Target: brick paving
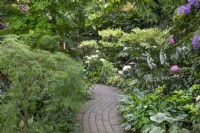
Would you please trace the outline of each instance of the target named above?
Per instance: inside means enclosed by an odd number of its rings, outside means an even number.
[[[119,101],[119,97],[118,95],[119,91],[117,88],[104,85],[96,84],[92,89],[92,90],[94,93],[94,99],[88,101],[86,107],[83,108],[77,115],[77,120],[79,124],[80,127],[81,128],[77,129],[76,133],[124,133],[122,128],[120,126],[120,116],[117,112],[117,105]]]

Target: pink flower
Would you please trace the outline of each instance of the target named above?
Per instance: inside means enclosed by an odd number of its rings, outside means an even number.
[[[181,69],[176,65],[173,65],[170,69],[171,72],[175,72]]]
[[[169,40],[169,41],[171,44],[175,44],[174,38],[172,36]]]

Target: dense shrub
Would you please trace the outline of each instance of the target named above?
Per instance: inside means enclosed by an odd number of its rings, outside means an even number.
[[[73,130],[75,125],[74,117],[74,113],[78,110],[83,100],[85,89],[84,79],[82,69],[80,65],[65,54],[59,53],[52,54],[48,52],[39,50],[31,51],[30,48],[17,39],[17,36],[6,36],[0,43],[0,69],[1,75],[4,74],[8,78],[11,83],[8,87],[0,92],[0,130],[5,133],[18,132],[22,132],[26,133],[31,132],[33,133],[38,132],[44,132],[48,133],[57,132],[69,132]]]

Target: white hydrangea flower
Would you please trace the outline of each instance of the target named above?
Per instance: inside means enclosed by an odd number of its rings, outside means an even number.
[[[97,53],[99,53],[99,50],[94,51]]]
[[[91,57],[87,57],[88,60],[91,60],[93,58]]]
[[[100,61],[103,62],[106,60],[102,58],[101,57]]]
[[[123,71],[118,71],[119,76],[120,75],[123,75],[124,74]]]
[[[129,47],[124,47],[123,50],[125,51],[129,49]]]
[[[122,70],[125,71],[127,71],[131,69],[131,66],[129,65],[125,65]]]
[[[200,101],[200,96],[199,94],[196,98],[196,101]]]
[[[91,62],[87,61],[85,63],[89,64]]]
[[[98,58],[98,55],[92,55],[91,58]]]
[[[94,55],[95,58],[98,58],[98,55]]]

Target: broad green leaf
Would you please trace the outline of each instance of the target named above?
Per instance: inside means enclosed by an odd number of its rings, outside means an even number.
[[[150,117],[151,120],[156,122],[161,123],[167,119],[168,118],[164,115],[166,114],[161,113],[157,113],[156,115]]]
[[[148,133],[151,129],[151,125],[147,124],[143,126],[141,130],[142,133]]]
[[[169,129],[169,133],[178,133],[178,127],[176,126],[174,126]]]
[[[188,116],[189,115],[183,114],[179,116],[175,119],[179,120],[182,120]]]
[[[180,132],[181,133],[192,133],[190,131],[184,128],[182,128]]]
[[[166,121],[171,122],[169,123],[173,123],[178,120],[176,119],[171,117],[167,117]]]
[[[126,131],[131,129],[131,125],[128,125],[123,128],[126,130]]]
[[[150,131],[149,133],[163,133],[165,131],[161,128],[159,127],[155,127],[151,130]]]
[[[167,58],[165,53],[164,52],[160,52],[160,61],[161,65],[165,63]]]

